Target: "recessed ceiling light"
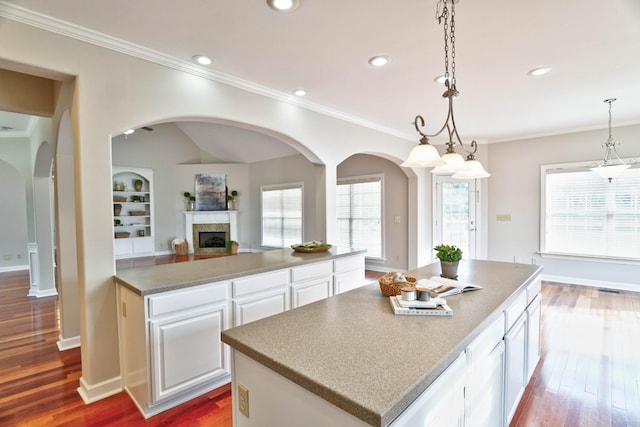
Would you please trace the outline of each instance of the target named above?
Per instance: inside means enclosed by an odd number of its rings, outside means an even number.
[[[550,67],[540,67],[529,70],[527,74],[531,76],[541,76],[550,72],[553,69]]]
[[[298,0],[267,0],[267,4],[273,9],[280,12],[289,12],[294,10],[298,8],[300,1]]]
[[[368,61],[369,64],[375,67],[381,67],[385,65],[390,61],[389,57],[385,56],[373,56],[375,57],[371,57]]]
[[[208,65],[212,63],[212,61],[208,56],[200,54],[199,54],[192,56],[193,61],[199,64],[204,65]]]
[[[303,89],[295,89],[293,92],[293,94],[299,97],[303,97],[308,93]]]
[[[128,129],[123,132],[124,135],[130,135],[134,133],[136,131],[133,129]]]

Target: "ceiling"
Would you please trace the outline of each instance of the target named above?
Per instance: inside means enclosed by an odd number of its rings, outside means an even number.
[[[201,67],[214,78],[254,87],[313,109],[417,141],[412,123],[416,114],[424,115],[429,133],[439,129],[446,115],[446,101],[441,97],[444,87],[432,80],[444,72],[443,33],[435,18],[436,0],[373,1],[369,0],[302,0],[298,10],[281,14],[268,8],[265,0],[222,1],[94,0],[10,0],[3,5],[24,8],[62,21],[71,34],[93,29],[95,36],[116,43],[128,41],[130,50],[172,58],[194,68],[190,58],[199,53],[211,56],[213,64]],[[482,1],[460,0],[456,7],[456,68],[459,96],[455,102],[456,123],[463,139],[489,143],[606,127],[609,114],[604,99],[614,97],[618,99],[613,105],[613,126],[640,123],[640,4],[639,0],[590,0]],[[374,68],[366,62],[373,55],[388,55],[392,61],[383,68]],[[537,78],[526,75],[529,70],[543,65],[554,68],[549,74]],[[304,87],[308,96],[296,102],[290,91]]]

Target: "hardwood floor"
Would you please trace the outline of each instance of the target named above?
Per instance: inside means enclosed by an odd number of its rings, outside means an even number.
[[[511,426],[640,426],[640,293],[622,292],[618,294],[592,288],[552,283],[543,283],[542,359],[525,394]],[[26,297],[29,287],[27,272],[0,274],[0,426],[231,426],[231,389],[226,386],[145,421],[125,392],[88,405],[84,404],[76,391],[81,373],[80,351],[76,349],[59,352],[56,346],[58,335],[58,310],[56,297],[39,298]],[[374,281],[380,274],[368,271],[367,278]],[[168,258],[159,262],[176,262]]]

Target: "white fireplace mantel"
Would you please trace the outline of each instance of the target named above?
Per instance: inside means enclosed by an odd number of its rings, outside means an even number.
[[[183,211],[185,218],[185,236],[189,249],[189,253],[193,253],[194,249],[193,232],[193,224],[229,224],[229,232],[230,240],[237,241],[237,217],[238,211],[234,210],[229,210],[227,211]]]

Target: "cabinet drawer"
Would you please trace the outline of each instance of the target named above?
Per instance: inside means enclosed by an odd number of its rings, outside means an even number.
[[[162,295],[149,297],[149,316],[154,317],[177,311],[188,309],[209,304],[220,301],[225,301],[228,297],[228,282],[225,283],[204,285],[191,288],[164,293]]]
[[[334,272],[338,273],[358,269],[362,269],[364,272],[365,264],[364,255],[358,255],[360,256],[355,256],[340,258],[334,260]]]
[[[233,296],[237,297],[274,288],[288,285],[289,281],[288,278],[289,274],[289,270],[278,270],[278,271],[255,275],[233,281]]]
[[[541,276],[536,276],[538,277],[534,278],[533,282],[528,285],[526,289],[527,297],[527,304],[531,303],[535,298],[541,291]]]
[[[496,319],[489,324],[486,328],[467,348],[467,355],[470,365],[473,365],[477,363],[483,358],[489,355],[498,343],[502,341],[504,334],[504,315],[502,312]]]
[[[306,283],[296,284],[292,285],[292,308],[294,308],[327,298],[332,295],[332,282],[330,277],[328,278],[322,278],[305,282]]]
[[[509,331],[513,325],[526,308],[527,304],[527,292],[523,289],[516,298],[505,311],[505,333]]]
[[[313,264],[297,267],[291,268],[291,282],[298,282],[321,277],[326,276],[330,276],[332,273],[332,265],[331,261],[328,261],[320,263]]]

